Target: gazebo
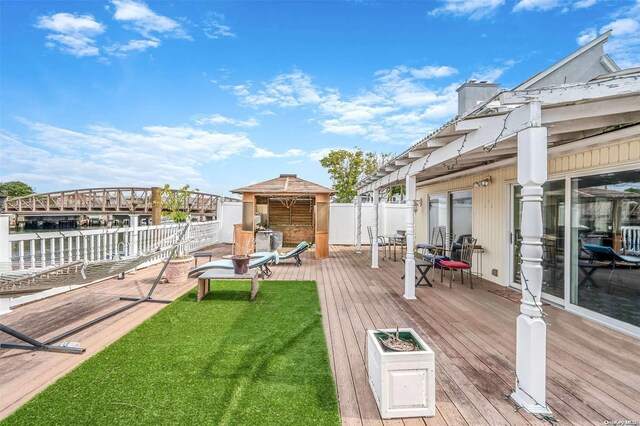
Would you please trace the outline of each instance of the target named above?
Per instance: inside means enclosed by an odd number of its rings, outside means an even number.
[[[304,240],[315,245],[315,258],[320,260],[329,256],[329,198],[335,191],[329,188],[299,178],[294,174],[281,174],[279,177],[262,182],[232,190],[231,192],[242,195],[243,206],[242,215],[242,223],[235,235],[237,247],[245,247],[250,246],[253,251],[256,232],[265,229],[282,233],[284,245],[296,245]]]

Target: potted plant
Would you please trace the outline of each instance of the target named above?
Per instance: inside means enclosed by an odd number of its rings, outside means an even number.
[[[176,223],[188,223],[190,219],[188,199],[191,194],[198,189],[191,190],[188,184],[179,189],[173,190],[168,183],[161,190],[161,197],[162,215],[164,219],[170,220]],[[180,244],[175,254],[170,260],[165,273],[165,277],[169,283],[176,284],[183,283],[188,280],[188,273],[191,268],[194,257],[185,252],[186,244]],[[183,241],[186,242],[186,235]]]
[[[248,266],[250,259],[249,253],[251,250],[251,240],[247,240],[242,247],[239,248],[239,253],[231,257],[232,262],[234,267],[234,274],[238,275],[242,275],[248,273]]]
[[[369,381],[382,418],[418,417],[435,415],[435,362],[434,353],[412,328],[367,330],[367,350],[368,372]]]

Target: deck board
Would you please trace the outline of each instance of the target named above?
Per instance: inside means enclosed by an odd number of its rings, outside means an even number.
[[[544,423],[529,413],[515,410],[513,404],[503,397],[510,393],[515,381],[515,322],[520,305],[488,291],[502,287],[480,279],[474,279],[474,289],[456,279],[450,290],[447,275],[443,285],[437,273],[432,286],[416,288],[417,301],[403,298],[403,262],[389,259],[380,261],[380,268],[372,270],[368,251],[357,255],[352,247],[332,246],[329,259],[315,261],[312,250],[302,254],[303,265],[297,268],[291,260],[272,267],[272,280],[316,280],[331,367],[335,378],[342,420],[345,425],[403,425],[407,426],[480,425],[539,425]],[[603,424],[605,420],[640,419],[640,344],[638,340],[552,306],[544,306],[548,321],[547,361],[547,401],[560,424]],[[436,417],[382,421],[368,383],[366,368],[366,329],[396,327],[414,327],[436,353]],[[0,418],[4,417],[50,383],[73,368],[80,362],[115,340],[163,306],[142,306],[81,333],[72,339],[81,341],[89,350],[86,356],[45,353],[0,352]],[[157,270],[155,266],[123,281],[112,280],[22,307],[2,318],[3,322],[39,336],[54,335],[59,328],[66,329],[118,306],[117,295],[145,294]],[[158,297],[174,298],[196,285],[193,280],[182,286],[160,286]],[[231,250],[223,246],[215,251],[217,257]],[[12,340],[0,334],[0,341]]]

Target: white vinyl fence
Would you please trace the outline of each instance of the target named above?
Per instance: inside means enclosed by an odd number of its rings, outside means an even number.
[[[355,245],[356,239],[356,205],[352,203],[330,203],[330,218],[329,243],[339,245]],[[406,230],[406,204],[393,204],[379,203],[379,235],[388,235],[395,234],[397,230]],[[221,205],[220,222],[220,243],[233,243],[233,225],[242,222],[242,202],[226,202]],[[362,244],[369,244],[367,226],[373,227],[374,220],[374,208],[372,203],[362,205],[362,217],[361,240]]]

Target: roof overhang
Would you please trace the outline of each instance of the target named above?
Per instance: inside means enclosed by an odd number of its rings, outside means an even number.
[[[466,170],[470,171],[477,168],[517,157],[516,138],[518,132],[528,127],[543,126],[547,128],[548,144],[549,149],[640,123],[640,73],[583,83],[528,90],[518,90],[501,92],[492,99],[464,116],[451,121],[392,160],[375,173],[362,180],[357,187],[360,194],[385,187],[404,183],[405,177],[414,175],[419,182],[437,179]]]

